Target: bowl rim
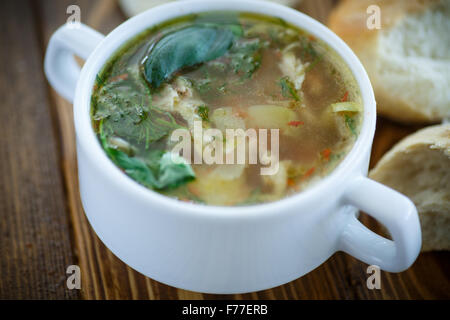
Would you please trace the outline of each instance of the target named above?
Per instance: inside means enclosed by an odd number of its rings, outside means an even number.
[[[100,170],[104,170],[119,187],[136,196],[150,205],[156,202],[184,215],[189,213],[202,217],[229,218],[238,216],[242,218],[253,217],[260,217],[264,215],[280,214],[283,209],[303,206],[309,199],[318,197],[328,187],[335,187],[335,192],[343,192],[342,183],[345,179],[350,180],[347,174],[360,164],[370,152],[375,132],[376,120],[376,104],[373,90],[367,74],[360,61],[349,47],[334,33],[324,25],[312,18],[298,11],[276,3],[257,0],[187,0],[172,2],[152,8],[125,21],[107,35],[88,58],[82,69],[77,85],[74,103],[74,114],[75,128],[78,147],[83,149]],[[281,18],[323,41],[340,56],[352,73],[359,87],[363,102],[363,122],[360,133],[352,148],[338,166],[329,174],[316,183],[305,190],[273,202],[264,203],[245,206],[216,206],[184,202],[161,194],[143,186],[122,172],[107,156],[100,144],[93,129],[91,119],[91,98],[96,76],[111,56],[127,42],[144,30],[170,20],[194,13],[214,11],[235,11],[245,13],[252,13]],[[364,171],[359,175],[366,175]]]

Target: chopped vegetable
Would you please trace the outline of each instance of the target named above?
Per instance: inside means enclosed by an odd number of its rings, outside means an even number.
[[[251,191],[247,183],[245,173],[234,179],[225,178],[219,174],[211,174],[206,170],[199,170],[197,179],[188,185],[189,190],[202,200],[211,205],[235,205],[243,202],[250,196]]]
[[[321,61],[322,57],[323,56],[319,56],[315,58],[314,61],[307,66],[305,72],[309,72],[310,71]]]
[[[296,101],[300,101],[300,98],[294,85],[290,80],[288,76],[284,76],[286,77],[281,78],[279,82],[279,84],[281,87],[282,91],[282,95],[287,98],[292,98]]]
[[[153,152],[154,156],[150,158],[149,163],[146,163],[143,159],[128,156],[127,154],[119,150],[111,148],[105,148],[111,159],[133,179],[147,187],[159,190],[175,188],[195,179],[195,175],[190,165],[182,158],[169,152],[157,151]],[[172,160],[176,158],[176,162]]]
[[[193,84],[195,88],[200,94],[204,94],[212,89],[211,84],[211,79],[207,78],[203,78],[205,79],[200,79],[196,81],[193,81]]]
[[[147,187],[153,188],[156,187],[157,182],[155,177],[153,173],[143,160],[129,156],[125,153],[119,150],[110,148],[105,148],[108,154],[117,166],[118,166],[122,169],[133,179]]]
[[[302,53],[302,59],[303,59],[309,56],[310,58],[315,59],[319,57],[319,55],[318,53],[312,44],[312,41],[305,37],[302,37],[301,39]]]
[[[159,161],[158,180],[158,185],[155,187],[158,189],[175,188],[186,183],[191,181],[195,179],[195,174],[193,171],[191,166],[187,163],[185,159],[177,155],[170,152],[165,152],[161,157]]]
[[[138,183],[161,194],[180,200],[211,205],[241,205],[275,201],[301,191],[331,172],[350,150],[361,125],[363,105],[355,80],[346,76],[348,72],[344,62],[324,43],[307,32],[281,20],[246,13],[217,11],[213,13],[202,13],[179,18],[146,30],[116,52],[97,76],[91,101],[91,116],[93,127],[106,154],[117,167]],[[180,139],[168,139],[173,131],[184,126],[187,130]],[[227,136],[227,129],[235,129],[232,136]],[[241,156],[245,152],[245,162],[240,164]],[[329,104],[326,97],[334,97]],[[203,125],[195,126],[200,119]]]
[[[334,112],[358,112],[362,111],[361,108],[360,104],[359,104],[355,102],[339,102],[331,105],[333,113]]]
[[[288,178],[287,183],[288,187],[292,187],[291,188],[296,186],[295,180],[291,178]]]
[[[357,136],[356,129],[356,124],[355,120],[351,117],[347,115],[345,115],[345,122],[348,128],[350,129],[351,133],[355,136]]]
[[[262,58],[261,51],[264,45],[260,39],[251,39],[251,40],[236,42],[230,50],[229,52],[231,59],[231,66],[236,74],[240,74],[244,78],[250,78],[256,70],[260,67]]]
[[[256,105],[248,108],[248,112],[249,116],[247,121],[250,128],[277,129],[283,130],[283,133],[290,135],[295,135],[299,128],[293,127],[288,124],[294,121],[299,121],[297,112],[285,107],[273,105]]]
[[[203,121],[209,121],[209,108],[207,106],[203,105],[198,107],[197,110],[198,115],[200,116]]]
[[[303,175],[302,179],[306,179],[313,175],[316,169],[317,168],[313,167],[311,168]]]
[[[309,58],[312,60],[311,65],[310,63],[306,69],[306,73],[307,72],[313,69],[316,64],[322,60],[323,56],[319,54],[312,44],[315,40],[309,39],[305,37],[302,37],[301,40],[302,51],[301,55],[302,59]]]
[[[330,156],[332,152],[331,151],[328,147],[327,149],[324,149],[321,153],[321,155],[327,162],[330,158]]]
[[[300,121],[291,121],[287,124],[290,126],[297,127],[300,125],[304,125],[304,122]]]
[[[229,107],[225,107],[223,108],[219,108],[213,111],[211,116],[211,120],[217,128],[225,133],[225,129],[245,129],[246,127],[245,122],[239,114],[233,112],[233,108]]]

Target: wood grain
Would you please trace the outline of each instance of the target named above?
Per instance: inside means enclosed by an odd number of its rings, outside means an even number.
[[[63,298],[78,298],[79,292],[65,290],[66,266],[78,263],[74,258],[71,244],[69,222],[60,163],[60,153],[57,136],[48,103],[47,89],[42,70],[42,55],[35,31],[36,18],[28,1],[0,1],[0,36],[2,48],[0,52],[0,91],[1,101],[0,114],[0,253],[0,299],[19,298],[46,299]]]
[[[414,266],[407,271],[399,274],[382,273],[382,290],[368,290],[366,284],[366,265],[343,253],[336,254],[320,267],[300,279],[274,289],[240,295],[209,295],[175,289],[145,277],[127,266],[113,255],[96,236],[85,217],[79,198],[73,120],[71,106],[48,87],[49,94],[25,95],[20,97],[41,106],[38,126],[33,108],[14,110],[15,100],[7,101],[7,107],[0,110],[10,113],[13,121],[0,119],[0,123],[15,140],[1,140],[8,152],[1,151],[0,173],[15,172],[2,178],[0,199],[1,217],[5,216],[0,227],[0,247],[2,255],[7,257],[0,262],[0,296],[19,297],[49,297],[49,292],[42,289],[43,285],[34,283],[37,273],[27,274],[20,283],[19,273],[12,272],[17,253],[12,250],[29,238],[25,235],[12,237],[8,230],[21,233],[25,230],[46,230],[50,227],[36,218],[55,219],[51,234],[42,234],[42,241],[65,243],[59,251],[45,245],[33,254],[35,261],[25,260],[28,269],[39,264],[41,270],[54,270],[56,265],[64,266],[68,261],[77,261],[82,271],[82,289],[80,293],[82,299],[404,299],[450,299],[450,278],[447,273],[450,266],[450,254],[446,252],[421,254]],[[34,18],[29,12],[27,18],[34,22],[36,30],[24,30],[23,21],[20,30],[29,32],[29,38],[21,39],[22,46],[16,48],[15,55],[32,55],[31,68],[38,71],[36,78],[26,79],[27,83],[35,89],[44,86],[39,63],[51,34],[67,19],[66,12],[67,5],[78,4],[82,11],[82,21],[106,34],[126,19],[113,0],[77,1],[66,0],[60,1],[44,0],[33,3]],[[377,133],[372,154],[372,166],[396,141],[419,128],[399,125],[390,121],[380,118],[377,127]],[[304,0],[298,9],[325,23],[329,12],[336,2],[331,0],[311,1]],[[15,164],[10,152],[18,152],[17,157],[31,157],[35,163],[43,165],[48,175],[43,177],[29,165],[23,173],[18,170],[23,167]],[[26,188],[30,175],[38,185],[46,186],[34,194]],[[32,127],[27,130],[26,135],[18,137],[13,131],[19,122]],[[361,220],[374,231],[380,231],[380,226],[372,219],[364,215]],[[10,88],[0,80],[0,89],[7,94],[24,88],[22,84]],[[60,288],[52,297],[77,297],[76,293]],[[48,142],[38,154],[30,155],[28,149],[42,141]],[[29,50],[26,44],[33,44],[41,49],[38,53]],[[50,276],[42,280],[45,286],[56,278]],[[23,203],[29,205],[22,210],[13,207]],[[18,8],[6,8],[15,14]],[[2,190],[11,185],[16,187],[7,191]],[[22,258],[26,249],[22,249],[19,254]],[[17,84],[21,78],[13,79]],[[34,204],[37,198],[40,206]],[[68,216],[70,229],[67,224]]]

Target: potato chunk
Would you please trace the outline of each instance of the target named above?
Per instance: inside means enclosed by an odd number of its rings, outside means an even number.
[[[251,128],[276,129],[280,129],[280,132],[286,135],[292,136],[299,135],[301,128],[301,122],[299,119],[298,113],[288,108],[274,105],[256,105],[248,108],[248,112],[249,116],[248,121],[248,126]]]

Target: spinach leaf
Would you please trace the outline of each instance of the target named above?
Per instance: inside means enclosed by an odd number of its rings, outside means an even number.
[[[192,168],[185,159],[178,155],[161,150],[157,150],[150,152],[145,161],[141,158],[133,157],[122,151],[112,147],[108,142],[108,135],[105,131],[104,124],[104,119],[99,123],[99,136],[101,144],[103,148],[112,161],[134,180],[143,185],[149,188],[159,190],[166,190],[176,188],[189,182],[195,179],[195,174]]]
[[[191,166],[187,163],[185,159],[177,155],[170,152],[165,152],[162,156],[159,161],[158,184],[159,189],[169,189],[176,188],[186,183],[195,179],[195,174]]]
[[[171,189],[176,188],[186,183],[195,179],[195,174],[190,165],[181,157],[170,152],[164,152],[159,150],[152,152],[147,161],[135,157],[131,157],[127,154],[119,150],[107,146],[105,149],[109,156],[117,166],[124,170],[126,174],[139,183],[147,187],[158,190]]]
[[[217,59],[225,54],[230,48],[236,38],[242,35],[242,28],[237,25],[217,25],[210,23],[189,26],[166,35],[151,47],[148,54],[144,59],[143,64],[143,76],[153,89],[157,89],[165,81],[171,78],[174,73],[186,67],[190,67],[198,64]]]
[[[111,148],[105,148],[108,154],[115,164],[124,170],[126,174],[139,183],[147,187],[154,188],[157,186],[157,181],[154,174],[150,169],[145,163],[145,162],[137,158],[131,157],[125,153],[119,150]]]

